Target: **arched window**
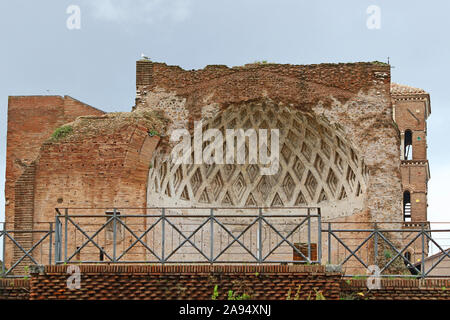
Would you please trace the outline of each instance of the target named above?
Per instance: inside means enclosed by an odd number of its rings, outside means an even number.
[[[409,191],[405,191],[403,197],[403,213],[404,221],[407,222],[411,221],[411,196]]]
[[[412,146],[412,131],[408,129],[408,130],[405,131],[404,140],[404,159],[407,160],[412,160],[412,155],[413,151]]]

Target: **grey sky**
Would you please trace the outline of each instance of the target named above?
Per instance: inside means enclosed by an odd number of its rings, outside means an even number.
[[[430,201],[430,220],[450,220],[445,211],[448,196],[447,183],[450,179],[450,153],[447,140],[447,120],[450,116],[446,101],[450,101],[448,78],[450,72],[450,42],[448,38],[450,1],[425,1],[399,0],[395,1],[357,0],[350,1],[248,0],[128,0],[46,0],[34,1],[14,0],[0,3],[0,115],[0,168],[1,172],[0,191],[4,192],[7,109],[7,96],[12,95],[49,94],[69,95],[105,111],[130,111],[135,98],[135,62],[143,52],[153,60],[181,66],[186,69],[196,69],[212,64],[240,65],[258,60],[266,60],[279,63],[304,64],[327,62],[386,61],[389,55],[393,67],[392,81],[426,89],[431,94],[432,115],[429,121],[429,157],[431,162]],[[66,29],[66,9],[71,3],[81,7],[81,30]],[[366,26],[368,5],[378,5],[381,9],[381,30],[369,30]],[[0,208],[4,208],[4,197],[0,197]],[[0,221],[4,220],[4,210],[0,211]]]

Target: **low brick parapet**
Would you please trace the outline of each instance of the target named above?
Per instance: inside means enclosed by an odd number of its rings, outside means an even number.
[[[367,280],[363,279],[351,279],[343,280],[341,287],[342,292],[341,297],[348,299],[386,300],[450,300],[450,279],[400,279],[380,279],[380,289],[375,289],[369,290],[367,286]]]
[[[0,280],[0,300],[29,300],[30,282],[28,279],[12,279],[4,278]]]
[[[79,269],[81,278],[80,289],[68,289],[67,280],[71,276],[67,272],[68,265],[59,266],[47,266],[39,271],[32,270],[30,299],[113,299],[192,300],[211,300],[216,284],[218,291],[217,299],[227,299],[230,289],[236,298],[245,294],[252,299],[270,300],[303,299],[315,300],[318,295],[330,300],[339,300],[341,273],[327,272],[324,266],[309,266],[297,265],[293,266],[277,265],[140,265],[79,265]]]

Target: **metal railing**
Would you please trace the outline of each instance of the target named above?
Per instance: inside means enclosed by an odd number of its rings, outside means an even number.
[[[428,222],[421,223],[417,222],[400,223],[396,222],[388,223],[374,223],[367,227],[368,223],[361,223],[367,226],[358,227],[358,223],[350,223],[357,226],[349,228],[348,223],[327,222],[323,227],[323,231],[326,235],[327,255],[327,263],[340,265],[343,269],[346,276],[361,276],[373,271],[372,266],[378,267],[378,275],[382,277],[390,277],[394,275],[398,277],[450,277],[450,229],[444,228],[431,229]],[[434,223],[438,225],[449,223]]]
[[[88,263],[253,263],[289,263],[303,261],[307,263],[321,263],[321,239],[320,208],[291,207],[287,208],[180,208],[145,208],[146,214],[132,214],[133,210],[142,211],[142,208],[126,208],[100,209],[108,214],[89,214],[90,209],[56,209],[57,213],[55,220],[55,263],[83,262]],[[312,249],[318,250],[315,254]]]
[[[25,264],[32,265],[74,263],[146,263],[164,264],[177,263],[248,263],[265,264],[322,263],[340,265],[346,276],[367,276],[371,266],[378,266],[380,277],[398,276],[403,277],[450,277],[450,224],[432,223],[433,229],[428,223],[412,222],[369,223],[347,222],[322,222],[320,208],[293,207],[281,208],[70,208],[56,209],[55,222],[34,224],[36,230],[16,230],[1,223],[0,237],[3,241],[3,262],[8,251],[8,265],[2,264],[2,276],[14,277],[25,274],[23,268]]]
[[[0,276],[9,277],[21,277],[25,270],[20,270],[21,263],[26,264],[25,269],[30,265],[38,265],[44,263],[52,264],[52,252],[53,223],[43,223],[46,229],[36,228],[39,230],[14,230],[9,228],[5,222],[0,222],[0,240],[2,240],[2,246],[3,256]],[[7,248],[10,252],[9,253],[14,257],[12,265],[8,268],[6,268],[5,260]],[[24,242],[23,236],[28,236],[29,240]],[[49,260],[44,261],[41,257],[45,256]],[[27,245],[23,243],[27,241]]]

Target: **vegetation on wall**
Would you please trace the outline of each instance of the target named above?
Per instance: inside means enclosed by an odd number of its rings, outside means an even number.
[[[63,138],[72,133],[73,131],[73,127],[70,125],[64,125],[64,126],[57,128],[52,135],[52,139],[54,140],[58,140]]]
[[[121,131],[122,128],[132,125],[139,125],[146,128],[149,136],[157,136],[162,137],[165,129],[167,129],[168,120],[161,112],[155,111],[135,111],[133,112],[118,112],[110,113],[100,116],[80,116],[74,121],[56,129],[49,140],[49,142],[53,142],[65,140],[83,140],[90,137],[102,136]]]

